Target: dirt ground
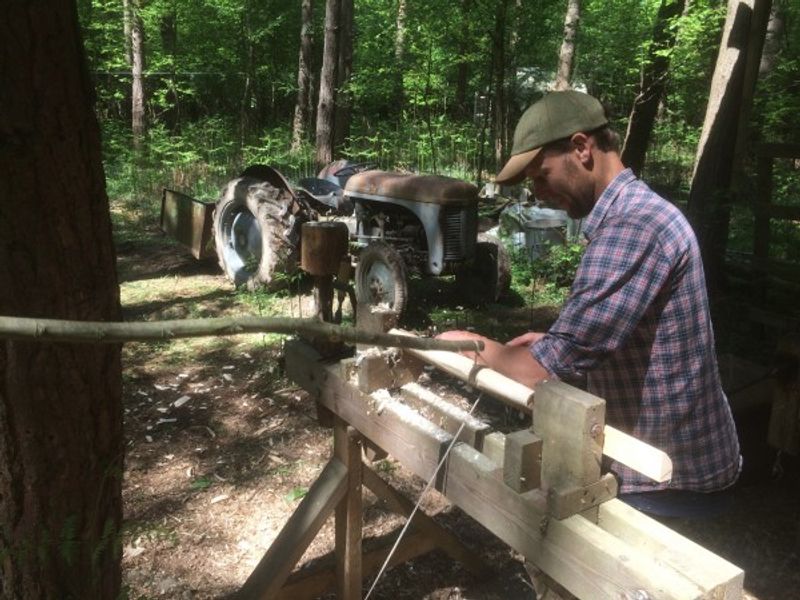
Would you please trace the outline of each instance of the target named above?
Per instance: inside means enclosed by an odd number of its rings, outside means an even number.
[[[126,344],[124,351],[126,462],[123,485],[125,521],[123,565],[125,585],[129,598],[216,598],[229,596],[245,581],[327,461],[333,448],[331,431],[318,426],[313,401],[282,376],[280,338],[269,335],[245,335],[234,338],[181,340],[156,344]],[[735,491],[732,509],[720,517],[698,521],[672,521],[670,526],[744,569],[749,597],[765,600],[800,598],[800,472],[796,461],[786,461],[782,478],[770,478],[769,460],[761,456]],[[251,314],[309,315],[310,297],[291,293],[278,299],[236,293],[212,263],[198,263],[154,229],[118,245],[118,261],[125,319],[136,320]],[[438,550],[387,571],[377,584],[371,598],[448,599],[534,599],[519,556],[432,490],[424,496],[421,507],[483,558],[492,575],[481,580]],[[365,493],[364,537],[387,535],[404,523],[368,492]],[[535,314],[517,307],[492,307],[488,330],[519,327],[553,318],[551,313]],[[386,480],[415,500],[425,484],[389,458],[373,465]],[[300,562],[317,558],[333,550],[333,525],[329,519]],[[483,416],[510,429],[524,427],[518,417],[488,402]],[[432,302],[449,302],[439,289]],[[461,314],[457,301],[452,301],[452,314]],[[421,299],[416,310],[426,309]]]

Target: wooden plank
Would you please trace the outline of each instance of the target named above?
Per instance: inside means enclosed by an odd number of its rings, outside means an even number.
[[[490,426],[476,418],[469,413],[444,400],[426,388],[414,382],[410,382],[401,387],[401,393],[406,402],[435,424],[454,436],[463,422],[464,426],[458,439],[480,450],[482,448],[484,436],[490,431]]]
[[[337,586],[337,597],[343,600],[360,600],[362,596],[362,528],[363,513],[362,500],[362,473],[361,450],[356,430],[337,417],[334,427],[334,456],[343,463],[347,470],[347,489],[345,495],[336,507],[335,516],[335,543]]]
[[[483,559],[464,545],[457,537],[419,509],[415,514],[411,527],[429,536],[436,546],[442,549],[452,558],[464,564],[473,575],[480,577],[487,575],[488,570]],[[406,517],[410,515],[414,507],[413,503],[381,478],[372,469],[364,467],[364,484],[379,497],[385,500],[391,510]]]
[[[707,597],[697,585],[655,556],[637,550],[579,515],[560,520],[548,518],[546,501],[537,489],[520,495],[506,486],[498,486],[494,472],[497,466],[483,455],[463,444],[457,444],[451,453],[445,485],[446,497],[578,597],[593,600],[615,600],[626,597],[645,597],[662,600],[694,599]]]
[[[520,495],[506,485],[497,485],[502,476],[502,467],[470,446],[459,443],[452,450],[446,469],[446,477],[438,486],[449,499],[506,543],[529,559],[578,597],[602,600],[636,595],[642,589],[650,598],[662,600],[680,600],[710,597],[699,586],[655,556],[635,548],[579,515],[560,520],[549,517],[547,499],[538,489]],[[396,415],[387,419],[385,410],[363,411],[362,419],[367,427],[357,427],[364,435],[368,426],[386,441],[380,445],[396,456],[395,446],[404,457],[400,459],[404,465],[423,478],[433,472],[441,448],[437,428],[422,430],[412,426],[416,431],[411,442],[428,449],[422,452],[410,451],[403,435],[395,432],[396,428],[409,428]],[[319,364],[305,364],[293,369],[307,376],[306,384],[313,388],[325,380],[325,388],[336,392],[326,392],[327,396],[346,396],[336,368]],[[340,399],[329,403],[332,410],[353,410],[357,403]],[[287,345],[287,372],[291,362],[303,356],[303,352],[292,353],[291,345]]]
[[[601,505],[598,525],[604,530],[616,536],[638,552],[657,557],[695,582],[704,591],[704,597],[713,598],[717,600],[732,600],[741,598],[743,587],[744,573],[741,569],[628,505],[615,499]]]
[[[239,593],[239,597],[246,599],[271,599],[282,586],[288,576],[333,509],[344,496],[347,488],[347,468],[336,458],[330,460],[261,560],[244,584]]]
[[[329,554],[292,573],[282,588],[274,595],[274,600],[294,600],[319,597],[332,589],[336,582],[335,563],[335,555]],[[394,531],[383,536],[365,540],[364,545],[368,548],[362,558],[363,575],[368,577],[376,573],[386,559],[400,531]],[[435,543],[427,534],[412,530],[408,531],[389,561],[389,568],[436,549]]]
[[[541,438],[528,430],[522,430],[505,435],[503,462],[503,479],[506,485],[518,492],[525,492],[540,487],[541,481],[542,454],[543,442]]]
[[[669,465],[671,475],[671,460],[663,451],[650,447],[647,459],[643,460],[641,454],[646,444],[638,440],[636,444],[629,444],[634,438],[606,424],[603,430],[604,437],[613,439],[613,444],[603,448],[603,453],[613,459],[657,481],[664,481],[664,465]],[[488,375],[487,370],[496,375],[484,381],[490,381],[491,385],[480,388],[500,400],[524,412],[532,412],[534,391],[492,370],[484,368],[478,374]],[[413,350],[412,354],[460,379],[470,382],[474,363],[466,357],[445,351],[421,351]],[[392,330],[391,333],[411,335],[401,330]],[[464,359],[467,363],[462,360],[454,361],[452,357]],[[446,362],[441,362],[444,356]],[[454,364],[460,367],[455,369]]]
[[[505,435],[500,432],[493,432],[484,437],[482,453],[499,467],[495,472],[500,481],[504,481],[505,442]]]

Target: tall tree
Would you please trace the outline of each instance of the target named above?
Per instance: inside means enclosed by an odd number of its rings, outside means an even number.
[[[302,142],[305,137],[310,117],[312,104],[311,65],[313,46],[313,0],[302,0],[301,13],[300,47],[298,63],[297,88],[298,88],[294,114],[291,151],[296,152],[300,149]]]
[[[554,89],[559,90],[565,90],[570,89],[574,62],[576,40],[580,16],[580,0],[568,0],[564,24],[564,29],[562,43],[560,49]]]
[[[759,18],[757,14],[768,14],[770,0],[729,0],[723,33],[711,86],[705,119],[696,155],[689,197],[689,214],[699,238],[711,291],[717,290],[722,282],[722,271],[730,217],[731,185],[741,110],[749,110],[743,99],[752,83],[745,80],[748,57],[748,46],[753,47],[752,26],[762,20],[764,25],[760,33],[762,44],[766,26],[766,18]],[[755,74],[758,69],[750,69]]]
[[[685,6],[685,0],[662,0],[654,24],[652,39],[642,70],[639,91],[633,102],[622,152],[622,159],[625,165],[631,168],[635,173],[640,174],[644,165],[647,150],[660,103],[664,93],[670,61],[670,52],[675,43],[677,30],[673,22],[683,13]]]
[[[144,30],[141,12],[142,0],[130,0],[132,9],[131,20],[131,58],[132,80],[131,114],[133,142],[135,148],[139,148],[143,142],[145,130],[144,85],[143,81],[144,59]]]
[[[334,149],[338,150],[342,148],[350,132],[351,109],[352,101],[348,86],[352,72],[353,62],[354,8],[352,0],[340,0],[339,58],[337,68],[337,91],[336,112],[334,120]]]
[[[317,110],[316,133],[316,162],[319,169],[332,161],[333,138],[336,94],[336,74],[339,57],[338,42],[339,17],[341,0],[326,0],[325,32],[324,41],[323,58],[320,76],[320,86]]]
[[[50,2],[5,2],[0,20],[0,80],[0,249],[0,315],[102,321],[121,319],[108,202],[104,187],[99,127],[91,105],[90,77],[85,66],[74,0],[54,0]],[[89,345],[0,340],[0,598],[117,598],[120,591],[120,565],[121,477],[123,453],[120,348],[116,345]]]
[[[506,25],[508,4],[508,0],[497,0],[496,7],[494,32],[492,38],[493,44],[492,51],[494,80],[492,105],[493,109],[493,125],[495,145],[495,160],[498,165],[502,164],[506,157],[508,142],[507,119],[506,84],[506,36],[507,30]]]
[[[396,16],[396,26],[394,44],[394,97],[395,105],[398,109],[402,109],[404,102],[404,85],[403,78],[405,66],[406,52],[406,31],[407,9],[407,0],[398,0]]]

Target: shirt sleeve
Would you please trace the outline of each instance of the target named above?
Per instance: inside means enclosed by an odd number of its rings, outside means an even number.
[[[569,380],[582,377],[598,363],[624,345],[640,322],[654,306],[662,291],[668,285],[672,269],[667,256],[659,244],[657,233],[648,227],[620,219],[603,225],[588,245],[572,286],[570,296],[563,307],[557,320],[544,337],[529,347],[533,356],[547,371],[561,379]]]

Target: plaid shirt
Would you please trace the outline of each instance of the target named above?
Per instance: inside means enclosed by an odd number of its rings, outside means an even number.
[[[719,490],[735,482],[740,468],[739,444],[728,401],[721,388],[700,252],[693,231],[682,213],[636,177],[626,169],[603,191],[582,230],[589,242],[567,300],[555,324],[542,339],[531,346],[531,353],[551,374],[568,381],[586,377],[588,391],[606,400],[606,422],[668,453],[673,462],[673,479],[661,485],[615,462],[610,467],[620,478],[620,493],[651,491],[668,488],[702,491]]]

